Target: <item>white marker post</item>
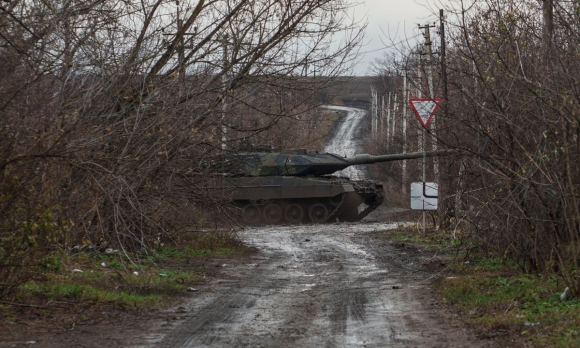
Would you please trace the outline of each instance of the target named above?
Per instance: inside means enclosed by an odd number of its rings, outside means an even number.
[[[434,99],[414,98],[410,98],[409,102],[418,119],[423,126],[422,139],[422,146],[424,154],[426,145],[425,142],[425,135],[426,129],[431,121],[441,102],[439,98]],[[426,185],[426,156],[423,157],[422,172],[422,177],[423,185]],[[423,234],[425,234],[426,223],[425,221],[426,217],[425,210],[434,210],[432,209],[420,209],[423,210]],[[413,183],[411,189],[413,191],[413,185],[417,183]]]

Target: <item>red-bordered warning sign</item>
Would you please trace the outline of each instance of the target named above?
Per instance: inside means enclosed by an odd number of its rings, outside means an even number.
[[[438,108],[440,103],[441,103],[441,99],[438,98],[432,99],[412,98],[408,100],[410,104],[417,117],[423,126],[423,127],[427,128],[431,120]]]

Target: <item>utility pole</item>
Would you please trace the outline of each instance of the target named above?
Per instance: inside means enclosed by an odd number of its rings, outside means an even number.
[[[430,35],[430,28],[434,26],[428,24],[419,28],[425,30],[424,35],[425,41],[424,48],[425,46],[426,64],[426,75],[428,87],[429,98],[434,99],[433,75],[432,68],[432,43]],[[432,150],[437,152],[437,140],[436,136],[437,128],[436,126],[437,122],[433,119],[431,122],[431,134]],[[433,159],[434,168],[434,172],[435,180],[438,181],[439,173],[439,162],[437,158]]]
[[[420,126],[419,130],[420,136],[418,137],[419,147],[421,152],[425,153],[425,128]],[[419,70],[418,68],[419,75],[418,98],[422,98],[422,56],[423,55],[419,54]],[[421,162],[422,170],[422,182],[426,182],[426,156],[424,156]],[[423,229],[424,236],[426,233],[425,228],[426,230],[426,214],[424,210],[422,215]]]
[[[542,42],[542,46],[545,60],[548,61],[549,57],[550,50],[552,46],[552,41],[554,29],[553,14],[554,0],[543,0],[543,21]]]
[[[378,124],[379,134],[383,135],[384,133],[384,114],[385,114],[384,110],[385,104],[385,100],[384,95],[380,94],[379,97],[379,105],[378,107],[379,111],[379,115]]]
[[[408,109],[406,101],[409,99],[409,92],[407,84],[408,71],[405,67],[404,71],[403,82],[403,109],[402,122],[403,144],[403,153],[407,153],[407,113]],[[407,174],[406,171],[406,167],[407,161],[403,159],[402,168],[402,193],[405,194],[406,190],[406,185],[407,181],[406,178]]]
[[[443,110],[445,119],[447,119],[449,112],[448,107],[449,103],[448,88],[448,83],[446,65],[446,46],[445,25],[444,10],[441,8],[439,13],[440,19],[440,39],[441,61],[441,74],[443,89]],[[462,177],[465,169],[464,161],[461,161],[458,176],[458,182],[455,196],[454,209],[456,220],[461,216],[461,201],[463,189],[463,181]]]
[[[429,92],[428,98],[434,98],[433,84],[432,67],[432,44],[430,36],[430,31],[431,25],[428,24],[422,27],[418,27],[421,29],[425,29],[424,34],[425,43],[424,43],[426,66],[426,75],[428,87],[428,94]]]
[[[417,77],[418,83],[417,81],[416,88],[417,98],[422,98],[422,57],[421,53],[417,53],[417,63],[416,61],[417,66],[416,71],[417,69]],[[418,132],[418,151],[422,152],[426,150],[424,150],[423,138],[423,134],[424,128],[422,127],[417,128]],[[425,160],[423,160],[421,165],[424,173],[425,164]]]
[[[226,99],[228,91],[227,64],[228,66],[228,42],[227,44],[228,36],[225,32],[222,36],[223,51],[222,66],[222,83],[223,87],[222,92],[222,108],[221,127],[222,133],[221,146],[222,150],[227,150],[227,128],[225,118],[226,118],[227,106]]]
[[[167,36],[176,36],[179,43],[177,46],[178,56],[178,77],[180,93],[183,88],[184,88],[186,75],[185,62],[185,49],[190,47],[185,47],[185,36],[196,36],[196,27],[193,33],[183,32],[183,18],[182,20],[181,15],[180,0],[175,0],[176,6],[177,28],[177,33],[167,33],[162,35]]]
[[[179,39],[178,54],[178,75],[180,88],[184,87],[185,81],[185,68],[184,64],[185,58],[185,44],[184,35],[182,34],[183,26],[183,22],[181,18],[180,11],[180,7],[179,0],[176,0],[177,24],[177,34]]]
[[[386,150],[389,150],[389,146],[391,141],[390,132],[390,127],[391,119],[390,121],[391,115],[391,102],[392,92],[389,92],[388,95],[387,107],[386,126],[387,142],[387,146]]]
[[[398,94],[395,94],[394,97],[393,113],[392,122],[392,130],[391,134],[392,138],[390,139],[394,139],[396,126],[396,122],[398,107]]]
[[[446,118],[448,115],[448,84],[446,66],[446,46],[445,29],[444,14],[444,10],[440,8],[440,24],[441,48],[440,46],[441,52],[441,68],[442,76],[443,92],[444,114]]]
[[[375,86],[371,86],[371,132],[373,136],[377,136],[377,129],[378,111],[377,90]]]
[[[443,87],[443,106],[445,119],[447,119],[449,112],[448,107],[449,103],[448,88],[448,83],[446,65],[446,48],[445,25],[444,10],[440,8],[440,37],[441,41],[440,45],[441,55],[441,75]],[[458,182],[455,196],[454,209],[456,220],[463,216],[462,207],[462,196],[464,184],[463,180],[463,176],[465,169],[465,165],[463,161],[461,161],[458,176]]]

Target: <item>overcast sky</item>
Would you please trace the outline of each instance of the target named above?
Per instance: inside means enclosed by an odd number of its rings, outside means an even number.
[[[448,1],[424,0],[362,0],[362,3],[354,8],[354,14],[355,18],[360,19],[367,18],[368,24],[366,35],[365,44],[361,50],[364,54],[360,63],[356,65],[354,73],[357,75],[371,75],[369,68],[372,61],[383,54],[392,45],[392,41],[404,40],[405,38],[416,39],[419,33],[417,27],[420,22],[423,25],[428,22],[438,21],[439,6],[433,4],[435,4]],[[432,14],[436,12],[436,16]]]

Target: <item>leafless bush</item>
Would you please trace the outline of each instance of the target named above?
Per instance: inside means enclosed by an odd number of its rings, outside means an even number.
[[[470,154],[462,179],[465,183],[463,198],[465,217],[475,229],[477,236],[500,256],[513,258],[527,271],[557,271],[577,293],[580,288],[580,282],[577,277],[579,224],[578,215],[579,182],[578,103],[580,95],[575,91],[578,79],[578,60],[573,58],[577,53],[578,35],[570,31],[578,24],[572,14],[576,5],[566,2],[546,1],[542,4],[530,1],[515,2],[482,2],[465,11],[458,12],[457,27],[452,31],[452,49],[448,63],[450,87],[449,120],[457,130],[446,136],[446,141]],[[547,5],[554,5],[553,17],[545,17]]]
[[[499,254],[514,258],[527,270],[557,269],[578,291],[578,282],[571,274],[577,267],[578,254],[572,255],[567,251],[577,248],[578,242],[578,186],[578,96],[575,86],[578,80],[578,60],[571,58],[577,54],[577,35],[570,32],[576,21],[569,15],[573,5],[565,2],[552,2],[555,6],[554,17],[547,19],[543,14],[544,8],[535,1],[478,4],[463,14],[453,37],[453,53],[448,65],[453,103],[449,104],[451,117],[464,136],[455,133],[453,144],[473,154],[472,170],[465,172],[465,179],[476,193],[465,195],[485,204],[476,204],[473,222]]]
[[[160,235],[169,240],[188,226],[198,224],[212,215],[194,206],[199,202],[215,211],[223,208],[223,202],[194,188],[178,190],[179,176],[185,172],[199,171],[199,161],[214,154],[233,150],[244,139],[284,146],[311,141],[313,136],[301,131],[301,125],[308,125],[318,102],[317,90],[328,84],[345,69],[356,55],[356,44],[363,32],[346,19],[347,2],[334,0],[272,1],[234,0],[169,2],[152,0],[139,2],[68,1],[63,2],[21,1],[4,2],[0,9],[0,108],[2,116],[0,127],[0,210],[2,214],[0,257],[0,288],[7,289],[14,284],[8,276],[38,262],[40,255],[51,248],[65,249],[80,243],[108,243],[129,252],[139,250],[157,241]],[[331,46],[331,36],[345,32],[345,39],[341,45]],[[323,78],[307,77],[314,67]]]
[[[579,9],[577,2],[549,0],[539,1],[456,1],[446,8],[447,65],[449,97],[437,116],[439,142],[458,149],[466,156],[451,159],[441,166],[441,183],[447,190],[451,223],[461,223],[486,249],[500,257],[513,259],[527,272],[556,272],[576,293],[580,293],[580,279],[577,274],[580,258],[580,173],[580,94],[577,87],[580,80],[578,53],[579,42],[577,13]],[[435,65],[435,85],[441,94],[443,81],[439,77],[439,65]]]

